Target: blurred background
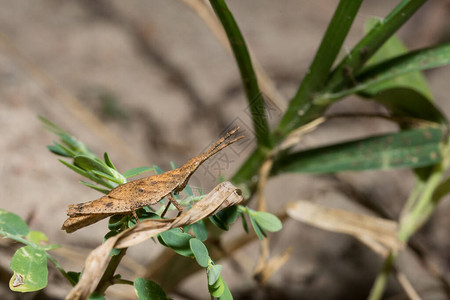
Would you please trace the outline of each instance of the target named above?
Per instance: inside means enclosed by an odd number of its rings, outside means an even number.
[[[220,176],[230,177],[252,150],[252,129],[237,67],[233,58],[191,6],[180,0],[157,1],[41,0],[0,0],[0,190],[0,207],[23,217],[32,230],[44,231],[52,243],[59,243],[64,247],[53,252],[65,269],[80,271],[88,253],[101,242],[106,229],[106,221],[68,235],[59,229],[66,218],[66,205],[97,199],[100,194],[78,183],[80,177],[62,165],[46,148],[56,138],[44,130],[37,116],[42,115],[80,139],[99,155],[107,151],[119,170],[156,164],[164,170],[170,169],[170,160],[180,165],[203,150],[232,124],[239,124],[248,138],[246,146],[236,151],[227,148],[229,161],[199,170],[190,183],[207,191],[214,186]],[[282,231],[271,236],[271,252],[275,255],[293,246],[289,261],[262,287],[251,277],[259,248],[257,241],[243,246],[224,262],[223,276],[236,299],[364,299],[383,261],[352,237],[323,231],[288,219]],[[248,1],[228,0],[229,5],[254,55],[278,89],[281,101],[274,104],[269,115],[270,124],[275,125],[304,75],[338,2],[334,0],[310,0]],[[354,211],[365,212],[355,201],[359,196],[378,203],[396,218],[413,185],[413,174],[405,169],[396,171],[343,173],[331,176],[283,175],[269,181],[266,195],[270,212],[281,212],[287,202],[302,199]],[[399,262],[408,278],[425,299],[447,299],[449,291],[445,292],[450,276],[450,202],[446,198],[431,220],[414,239],[422,252],[406,251]],[[434,0],[428,2],[398,33],[410,50],[450,40],[450,1]],[[306,147],[395,130],[396,126],[381,120],[332,120],[302,141]],[[71,285],[50,265],[49,286],[44,291],[28,294],[15,294],[8,289],[10,275],[9,262],[17,246],[1,239],[0,248],[0,299],[63,299]],[[142,276],[162,250],[160,245],[149,241],[129,250],[119,272],[126,278]],[[344,48],[350,49],[362,36],[365,22],[372,17],[384,17],[399,1],[364,1]],[[176,299],[209,299],[205,274],[201,272],[187,278],[170,293]],[[449,116],[448,86],[450,68],[440,68],[425,73],[439,107]],[[384,112],[383,108],[374,103],[350,97],[333,107],[333,112]],[[132,287],[121,287],[109,290],[110,299],[136,299]],[[385,299],[402,299],[406,297],[396,281],[392,279]],[[421,263],[419,252],[426,256],[438,267],[444,277],[437,276]],[[225,242],[244,232],[239,223],[225,235]]]

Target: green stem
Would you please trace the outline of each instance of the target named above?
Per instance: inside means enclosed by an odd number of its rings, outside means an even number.
[[[114,276],[116,270],[120,262],[125,255],[127,250],[127,248],[125,248],[120,250],[119,254],[112,257],[102,277],[99,282],[95,291],[96,292],[100,294],[104,295],[105,292],[107,288],[115,283]]]
[[[47,252],[45,252],[48,260],[56,267],[65,278],[69,281],[72,286],[75,286],[76,284],[76,282],[71,278],[57,261]]]
[[[400,224],[400,227],[398,236],[401,241],[405,242],[409,239],[411,235],[415,233],[424,222],[425,222],[423,214],[426,209],[431,203],[433,194],[437,187],[441,181],[444,174],[446,168],[444,168],[442,164],[435,165],[435,167],[431,175],[427,181],[423,189],[421,196],[415,204],[411,212],[407,215],[405,217]]]
[[[424,212],[431,203],[433,194],[440,182],[444,174],[447,164],[439,164],[434,167],[433,171],[428,179],[422,187],[422,192],[419,198],[413,205],[412,212],[406,211],[408,214],[401,220],[398,235],[399,240],[406,243],[412,235],[416,232],[429,216],[430,215],[423,216]],[[368,299],[373,300],[377,300],[381,298],[385,289],[387,282],[387,280],[396,259],[396,255],[390,253],[384,264],[382,271],[378,275],[375,281]],[[414,190],[412,194],[416,194],[417,190]]]
[[[129,280],[123,279],[113,279],[113,284],[119,284],[132,285],[133,287],[134,283],[134,282]]]
[[[382,270],[378,275],[371,290],[369,295],[368,300],[380,300],[384,292],[391,270],[394,265],[395,260],[396,256],[391,253],[390,252],[384,263]]]

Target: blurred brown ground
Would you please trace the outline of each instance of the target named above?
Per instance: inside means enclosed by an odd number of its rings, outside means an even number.
[[[205,148],[229,124],[237,119],[240,124],[250,126],[237,68],[234,61],[196,14],[180,1],[112,1],[0,0],[0,192],[0,207],[27,219],[31,228],[46,233],[51,242],[63,245],[74,252],[54,252],[64,268],[79,271],[89,250],[99,244],[105,232],[105,221],[70,235],[60,230],[67,204],[96,199],[100,195],[77,182],[81,178],[63,166],[44,147],[56,139],[43,129],[36,116],[42,115],[74,134],[100,155],[107,150],[119,170],[155,164],[167,170],[172,160],[179,165]],[[250,278],[259,247],[256,242],[237,252],[233,260],[224,261],[224,277],[237,299],[364,299],[382,261],[368,249],[350,237],[322,231],[288,219],[282,232],[273,236],[271,251],[276,255],[291,245],[295,248],[289,261],[262,289]],[[243,1],[233,0],[228,2],[252,50],[286,99],[293,95],[312,57],[337,3],[329,0],[310,1]],[[405,169],[386,172],[343,173],[337,177],[297,175],[284,175],[269,181],[267,189],[269,212],[281,211],[286,202],[298,199],[313,199],[320,203],[352,210],[363,211],[342,192],[342,185],[348,185],[361,195],[381,204],[393,218],[397,216],[413,184],[413,174]],[[430,1],[398,34],[411,49],[431,45],[449,38],[449,1]],[[446,198],[431,220],[416,237],[450,277],[450,203]],[[322,144],[396,129],[392,125],[379,121],[358,119],[350,121],[338,120],[322,127],[303,142],[308,145]],[[70,287],[50,265],[49,287],[38,295],[13,294],[8,288],[8,266],[14,247],[1,240],[1,299],[62,299]],[[427,272],[412,253],[408,252],[400,259],[401,268],[424,299],[445,299],[440,283]],[[385,1],[365,1],[345,45],[349,50],[361,35],[364,22],[373,16],[383,17],[396,3]],[[162,250],[160,246],[147,242],[128,251],[130,259],[121,273],[132,276],[143,272],[146,265]],[[450,67],[426,72],[438,106],[449,116],[448,85]],[[176,298],[208,299],[205,274],[201,273],[188,278],[172,295]],[[335,105],[332,111],[369,112],[384,110],[376,104],[354,98]],[[251,146],[233,156],[233,162],[222,171],[230,177],[251,150]],[[209,175],[199,171],[193,184],[201,184],[206,192],[215,184]],[[405,299],[402,290],[392,281],[385,299]],[[94,123],[98,119],[117,139],[112,139]],[[242,233],[241,225],[237,224],[229,236]],[[269,118],[273,125],[279,116],[278,110]],[[135,297],[132,288],[124,288],[130,299]],[[83,109],[78,110],[71,97],[77,98]],[[111,298],[122,299],[117,288]],[[57,84],[58,89],[48,87],[49,80]]]

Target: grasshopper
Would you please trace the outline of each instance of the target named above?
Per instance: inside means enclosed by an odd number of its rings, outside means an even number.
[[[167,211],[171,203],[178,209],[178,216],[182,213],[183,209],[171,194],[177,194],[183,190],[187,184],[189,179],[202,163],[210,157],[226,147],[244,137],[240,136],[231,140],[227,140],[240,128],[238,127],[229,132],[206,151],[198,156],[192,158],[184,165],[176,169],[159,174],[128,182],[113,189],[107,195],[95,200],[77,204],[69,205],[67,212],[68,218],[61,228],[69,233],[94,223],[114,214],[122,214],[131,213],[138,220],[135,210],[145,206],[153,205],[159,202],[166,197],[169,201],[161,216],[163,217]]]

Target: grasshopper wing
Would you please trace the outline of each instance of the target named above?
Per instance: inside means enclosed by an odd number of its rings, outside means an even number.
[[[71,233],[77,230],[87,226],[95,223],[105,218],[110,216],[112,214],[92,214],[90,215],[82,215],[75,217],[69,217],[64,223],[61,229],[66,231],[67,233]]]
[[[154,204],[158,202],[164,195],[160,196],[158,190],[151,187],[146,180],[142,179],[139,180],[131,181],[115,188],[107,195],[95,200],[77,204],[69,205],[67,215],[71,217],[90,214],[111,214],[131,212],[143,206]]]

